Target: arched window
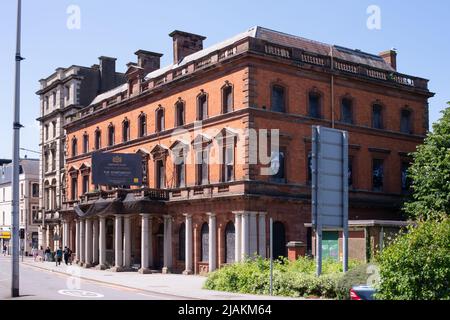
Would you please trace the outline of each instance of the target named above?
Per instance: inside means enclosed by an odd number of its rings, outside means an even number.
[[[321,97],[319,93],[314,92],[310,92],[308,96],[309,114],[310,117],[317,118],[321,118]]]
[[[278,85],[274,85],[272,86],[271,95],[271,109],[272,111],[281,112],[286,112],[286,105],[285,88],[282,86]]]
[[[222,113],[225,114],[233,111],[234,107],[233,91],[233,87],[231,84],[227,83],[222,89]]]
[[[180,101],[176,103],[175,108],[176,113],[175,122],[175,127],[182,126],[185,124],[185,106],[184,102]]]
[[[122,124],[122,141],[125,142],[129,141],[130,139],[130,123],[128,119],[126,117]]]
[[[349,98],[343,98],[341,102],[341,120],[342,122],[350,124],[353,123],[353,103],[351,99]]]
[[[225,263],[234,263],[235,261],[235,228],[234,223],[230,221],[227,225],[225,231]]]
[[[186,234],[186,230],[185,223],[183,223],[180,225],[179,232],[179,242],[178,260],[183,261],[185,261],[185,246]]]
[[[78,149],[77,140],[78,139],[74,138],[72,140],[72,157],[73,157],[77,156],[78,152]]]
[[[379,104],[374,104],[372,107],[372,127],[377,129],[381,129],[383,128],[382,119],[382,106]]]
[[[165,130],[165,118],[164,109],[160,107],[156,112],[156,132],[160,132]]]
[[[408,134],[412,133],[411,118],[411,111],[407,109],[403,109],[401,112],[401,117],[400,130],[402,133],[406,133]]]
[[[273,223],[273,255],[274,259],[276,259],[280,257],[286,257],[286,244],[285,227],[283,223],[278,221]]]
[[[206,93],[203,93],[199,95],[197,99],[197,120],[204,120],[208,118],[208,97]]]
[[[101,149],[101,132],[99,128],[97,128],[95,132],[95,149],[97,150]]]
[[[115,128],[113,124],[111,123],[108,127],[108,146],[113,146],[115,143]]]
[[[88,153],[89,151],[89,136],[86,132],[83,136],[83,153]]]
[[[147,133],[147,118],[145,114],[143,113],[141,113],[138,120],[139,126],[139,137],[144,137]]]
[[[209,227],[208,223],[205,222],[202,226],[201,231],[201,260],[202,262],[206,262],[209,261]]]

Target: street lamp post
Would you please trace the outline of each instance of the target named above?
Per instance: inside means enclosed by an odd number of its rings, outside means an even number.
[[[20,130],[22,126],[20,123],[20,63],[23,59],[20,54],[21,44],[21,0],[18,0],[17,5],[17,30],[15,64],[15,83],[14,106],[13,139],[13,160],[12,199],[12,240],[13,244],[12,267],[12,274],[11,293],[12,297],[19,297],[19,217],[19,189],[20,147]]]

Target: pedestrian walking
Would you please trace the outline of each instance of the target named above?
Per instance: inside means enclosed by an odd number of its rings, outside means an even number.
[[[64,250],[64,261],[67,266],[69,263],[72,264],[71,261],[71,257],[72,251],[66,246]]]
[[[47,247],[44,253],[45,255],[45,261],[49,262],[50,260],[51,251],[49,247]]]
[[[3,244],[3,246],[2,251],[4,256],[6,256],[7,252],[7,248],[6,244]]]
[[[37,248],[33,247],[31,251],[33,257],[35,262],[36,262],[38,256],[38,252]]]
[[[57,249],[55,254],[56,266],[61,265],[61,263],[63,256],[63,251],[61,247]]]

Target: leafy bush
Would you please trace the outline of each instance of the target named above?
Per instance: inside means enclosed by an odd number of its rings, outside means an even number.
[[[378,257],[380,268],[380,282],[376,298],[381,299],[416,300],[427,300],[450,299],[450,220],[447,216],[440,219],[421,222],[415,227],[409,227],[408,232],[402,234],[388,247]]]
[[[343,299],[348,298],[350,287],[343,285],[341,280],[344,276],[341,263],[329,260],[323,262],[323,275],[319,277],[315,277],[315,261],[308,258],[299,258],[297,261],[291,262],[286,259],[274,262],[273,287],[273,295],[297,297],[310,297],[339,298]],[[269,294],[270,286],[270,261],[261,258],[257,258],[253,260],[248,260],[225,267],[210,274],[205,284],[206,289],[232,292],[236,292],[254,294]],[[350,261],[349,266],[351,270],[361,265],[356,261]]]

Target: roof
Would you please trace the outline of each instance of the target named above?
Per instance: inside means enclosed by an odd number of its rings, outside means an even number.
[[[213,52],[222,49],[248,37],[259,39],[283,46],[296,48],[321,55],[330,56],[331,54],[336,58],[355,63],[368,65],[372,67],[389,71],[395,72],[395,69],[382,58],[378,56],[358,50],[351,49],[340,46],[327,44],[293,35],[288,34],[259,26],[255,26],[226,40],[184,57],[180,62],[171,64],[167,66],[154,71],[146,75],[145,80],[156,78],[171,70],[173,70],[188,64],[193,61],[207,56]],[[96,104],[104,100],[112,97],[126,90],[128,83],[99,95],[92,101],[91,105]]]
[[[37,159],[21,159],[20,162],[20,174],[34,175],[38,175],[39,173],[39,160]],[[11,162],[2,166],[0,166],[0,185],[4,184],[8,184],[11,183],[12,179],[12,171],[13,167]]]

